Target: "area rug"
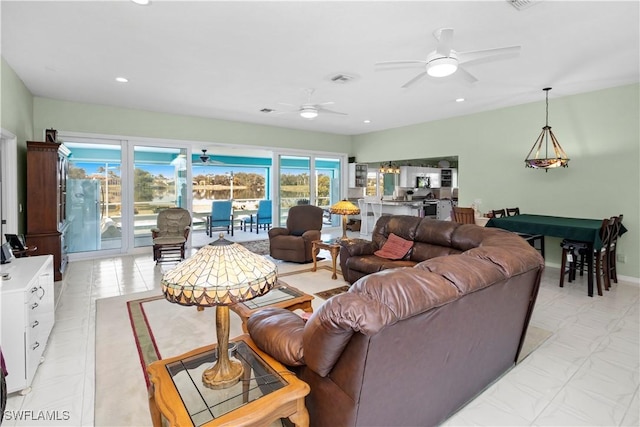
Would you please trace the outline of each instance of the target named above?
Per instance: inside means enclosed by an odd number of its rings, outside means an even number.
[[[159,358],[172,357],[215,342],[215,308],[199,311],[194,307],[186,307],[163,300],[160,289],[140,293],[96,300],[95,374],[94,426],[140,426],[151,425],[148,402],[146,365]],[[311,272],[311,266],[288,263],[278,266],[280,279],[290,285],[312,295],[320,291],[336,287],[342,279],[332,280],[330,262],[320,262],[316,272]],[[242,332],[240,318],[231,311],[231,337],[240,336]],[[148,338],[142,338],[139,324],[151,324]],[[314,298],[312,305],[315,311],[325,302],[319,298]],[[133,309],[130,316],[129,308],[137,304],[139,309]]]
[[[348,291],[350,287],[351,286],[344,285],[346,286],[342,286],[335,288],[333,288],[328,290],[315,293],[315,295],[326,300],[334,296]]]
[[[270,244],[268,239],[263,239],[265,240],[261,240],[242,242],[236,242],[246,248],[250,251],[259,255],[265,256],[270,254]],[[326,258],[319,256],[315,258],[319,261],[323,260]]]
[[[270,245],[268,239],[261,240],[242,242],[237,242],[246,248],[250,251],[259,255],[269,255],[270,251]]]

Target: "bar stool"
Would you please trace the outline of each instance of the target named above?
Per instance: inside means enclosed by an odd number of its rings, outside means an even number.
[[[368,234],[368,208],[367,210],[368,205],[365,201],[365,199],[361,198],[362,199],[358,199],[358,206],[360,210],[361,223],[360,234],[364,234],[364,235]]]

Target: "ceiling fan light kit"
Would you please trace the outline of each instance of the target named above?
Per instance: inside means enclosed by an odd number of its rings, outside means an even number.
[[[307,119],[313,119],[317,117],[318,115],[318,111],[315,107],[305,106],[300,109],[300,116]]]
[[[210,157],[206,154],[207,150],[206,149],[202,149],[202,156],[201,154],[200,159],[203,163],[207,163],[209,161]]]
[[[542,169],[546,171],[550,169],[562,167],[568,167],[569,158],[560,145],[548,124],[548,94],[551,89],[550,87],[542,89],[546,92],[546,120],[545,125],[532,147],[525,161],[525,166],[529,168]],[[551,142],[555,157],[549,157],[549,139]],[[543,141],[545,144],[544,158],[540,158]],[[535,149],[535,154],[532,156]]]
[[[445,77],[453,74],[457,71],[458,67],[458,61],[456,56],[452,50],[449,57],[437,57],[428,61],[426,68],[427,74],[432,77]]]

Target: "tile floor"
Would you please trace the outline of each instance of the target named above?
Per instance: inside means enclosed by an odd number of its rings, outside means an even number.
[[[589,298],[586,294],[586,278],[558,288],[559,269],[546,268],[531,324],[554,332],[552,336],[537,350],[447,421],[443,425],[507,426],[566,426],[570,425],[617,426],[640,426],[640,286],[636,283],[620,282],[602,297]],[[45,361],[39,367],[30,392],[24,395],[16,393],[9,396],[3,425],[54,425],[93,426],[94,400],[95,299],[149,290],[159,287],[162,268],[155,266],[149,254],[78,261],[71,262],[63,282],[55,283],[61,292],[56,311],[56,322],[45,352]],[[256,234],[236,232],[235,241],[256,240]],[[194,237],[194,246],[212,240],[203,234]],[[40,412],[45,410],[54,420],[33,420]],[[16,415],[29,413],[32,419],[16,421]],[[341,230],[337,229],[328,232],[323,238],[341,235]],[[112,408],[119,412],[127,408]],[[352,237],[361,237],[357,232]]]

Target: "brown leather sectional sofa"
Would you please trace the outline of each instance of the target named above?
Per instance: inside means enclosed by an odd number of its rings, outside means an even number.
[[[354,240],[342,243],[340,258],[341,269],[345,279],[351,283],[366,275],[390,268],[411,267],[422,261],[435,257],[461,253],[474,246],[466,240],[470,230],[478,230],[480,227],[464,228],[459,230],[465,230],[465,234],[458,234],[454,241],[453,237],[454,233],[462,224],[450,221],[442,221],[412,216],[382,216],[377,222],[372,233],[372,241],[362,240]],[[392,233],[406,240],[414,241],[414,245],[404,258],[397,260],[390,260],[376,256],[374,252],[382,248],[388,237]]]
[[[379,244],[389,231],[413,238],[415,245],[407,259],[393,264],[414,266],[393,268],[384,261],[375,262],[371,258],[354,261],[355,257],[368,255],[352,253],[343,265],[350,277],[365,276],[353,284],[349,291],[327,300],[306,323],[296,314],[283,309],[265,309],[253,315],[247,323],[250,335],[259,347],[293,369],[299,377],[310,385],[311,391],[306,400],[312,426],[432,426],[442,422],[513,366],[518,356],[535,302],[544,265],[538,252],[517,235],[500,230],[410,217],[381,217],[372,239]]]

